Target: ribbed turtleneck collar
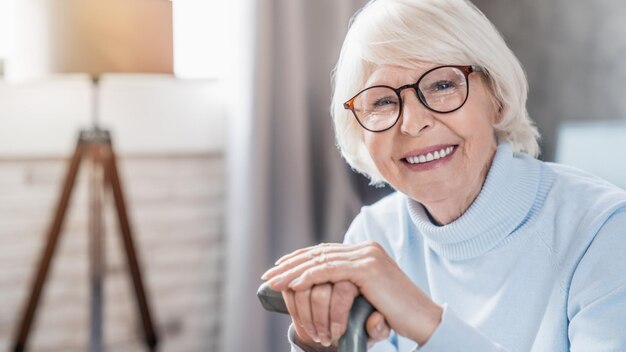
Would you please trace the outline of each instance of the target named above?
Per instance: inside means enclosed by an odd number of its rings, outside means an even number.
[[[495,247],[524,222],[534,202],[540,182],[540,163],[527,156],[514,154],[510,145],[506,142],[499,144],[491,166],[481,191],[470,207],[463,215],[451,223],[443,226],[437,226],[431,222],[422,204],[408,198],[408,210],[412,220],[431,248],[438,254],[451,260],[462,260],[477,257]]]

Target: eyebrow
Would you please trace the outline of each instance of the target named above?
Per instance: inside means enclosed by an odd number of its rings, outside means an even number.
[[[430,64],[432,65],[425,66],[425,68],[418,67],[414,68],[402,68],[413,72],[418,69],[422,69],[417,74],[416,77],[412,78],[409,82],[397,85],[393,85],[388,83],[383,83],[378,79],[372,82],[366,80],[362,88],[364,89],[368,87],[379,85],[384,85],[394,87],[399,87],[407,84],[411,84],[416,82],[424,73],[433,68],[440,66],[442,64]],[[368,76],[370,77],[375,73],[373,73]]]

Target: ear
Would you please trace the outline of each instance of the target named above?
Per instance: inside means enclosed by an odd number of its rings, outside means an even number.
[[[494,110],[493,120],[492,122],[494,125],[502,121],[504,113],[504,108],[502,103],[496,97],[492,96],[493,112]]]
[[[492,124],[494,125],[502,121],[504,114],[505,109],[503,104],[497,96],[495,92],[494,83],[490,78],[484,76],[480,76],[483,77],[483,81],[487,88],[487,93],[489,97],[489,101],[493,112],[492,119]]]

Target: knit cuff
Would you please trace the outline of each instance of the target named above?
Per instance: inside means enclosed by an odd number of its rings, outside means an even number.
[[[425,344],[417,347],[412,351],[417,352],[427,352],[442,351],[453,352],[459,351],[467,352],[465,351],[502,352],[507,350],[491,341],[476,329],[459,318],[451,308],[444,304],[442,319],[440,324]]]
[[[292,323],[289,327],[288,334],[288,339],[291,346],[291,352],[305,352],[301,347],[296,344],[295,339],[295,330]]]
[[[300,345],[296,342],[297,338],[296,339],[295,329],[292,323],[289,327],[288,334],[288,339],[291,346],[291,352],[318,352],[319,350],[307,345]],[[328,350],[326,349],[324,348],[324,350]]]

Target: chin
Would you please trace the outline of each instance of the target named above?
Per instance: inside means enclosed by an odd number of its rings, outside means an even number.
[[[447,187],[424,186],[418,189],[410,189],[403,193],[410,197],[412,199],[420,203],[425,205],[435,203],[446,200],[450,197],[451,190]]]

